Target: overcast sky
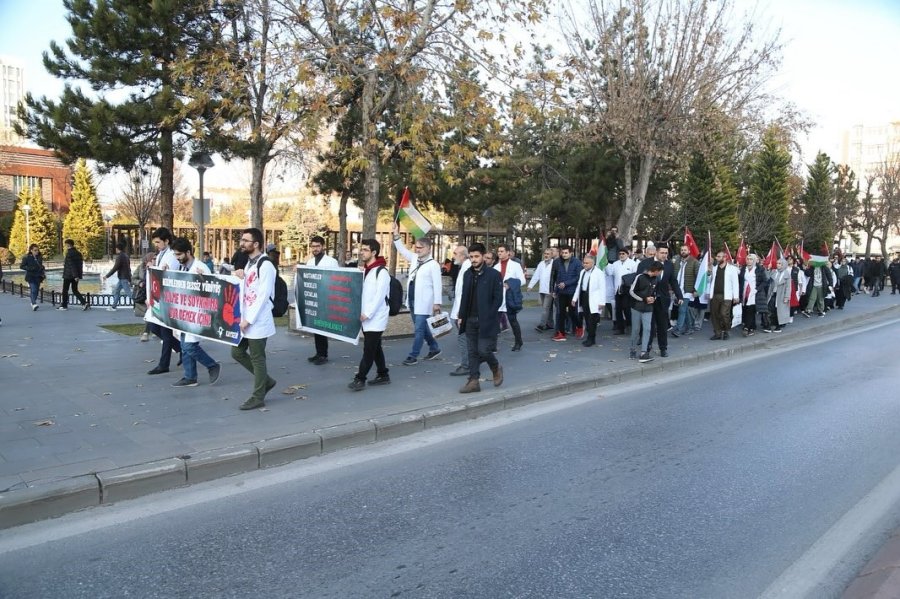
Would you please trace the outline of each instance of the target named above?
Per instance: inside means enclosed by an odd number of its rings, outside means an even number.
[[[900,119],[900,77],[897,62],[900,55],[900,0],[736,0],[739,11],[752,10],[759,25],[764,28],[780,28],[786,45],[783,58],[783,68],[773,84],[774,91],[792,101],[817,124],[804,145],[803,162],[811,162],[816,151],[823,150],[837,160],[839,155],[841,131],[857,124],[876,124]],[[26,69],[27,89],[36,95],[58,96],[63,84],[45,73],[41,62],[41,53],[48,49],[51,38],[61,42],[70,35],[61,0],[0,0],[0,55],[18,58]],[[235,183],[220,179],[228,169],[212,169],[207,175],[210,186]]]

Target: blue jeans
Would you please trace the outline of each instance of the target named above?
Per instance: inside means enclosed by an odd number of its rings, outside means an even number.
[[[637,350],[641,353],[647,352],[651,341],[652,311],[644,312],[632,309],[631,313],[632,319],[631,346],[631,350]],[[640,342],[640,348],[638,349],[638,342]]]
[[[37,304],[37,300],[39,292],[40,286],[40,282],[28,281],[29,288],[30,292],[30,296],[31,304],[33,305]]]
[[[686,334],[692,331],[694,324],[694,318],[689,306],[690,302],[685,299],[679,307],[677,323],[675,329],[680,334]]]
[[[432,335],[426,322],[430,315],[411,314],[412,320],[415,328],[413,345],[409,356],[413,358],[418,358],[424,342],[427,341],[430,351],[440,351],[440,347]]]
[[[191,380],[197,380],[197,361],[208,369],[218,364],[212,357],[208,355],[198,342],[184,342],[185,335],[182,333],[181,337],[182,359],[184,374],[184,378]]]
[[[114,291],[114,302],[112,306],[114,308],[118,306],[119,301],[120,297],[120,293],[123,291],[130,297],[132,293],[130,281],[122,279],[119,279],[117,283],[116,287]]]

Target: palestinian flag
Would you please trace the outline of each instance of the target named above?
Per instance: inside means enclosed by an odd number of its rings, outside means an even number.
[[[397,221],[410,233],[417,239],[421,239],[430,231],[432,227],[430,223],[414,206],[410,198],[410,193],[407,186],[404,190],[398,209],[397,216]]]
[[[608,255],[605,243],[605,239],[601,238],[599,239],[594,239],[589,254],[595,257],[595,266],[601,269],[605,269],[608,264]]]

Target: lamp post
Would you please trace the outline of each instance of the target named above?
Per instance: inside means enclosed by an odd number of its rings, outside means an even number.
[[[106,255],[111,256],[110,248],[111,246],[110,241],[111,235],[111,231],[110,224],[113,217],[109,214],[105,214],[103,218],[106,223]]]
[[[30,221],[29,214],[30,216],[31,206],[28,204],[24,204],[21,209],[24,211],[26,219],[26,247],[30,247]]]
[[[195,255],[202,258],[205,244],[205,224],[209,216],[204,196],[203,180],[205,171],[214,166],[214,162],[208,153],[201,151],[193,152],[189,160],[189,165],[197,170],[199,175],[199,209],[195,209],[195,220],[198,226],[198,242]]]

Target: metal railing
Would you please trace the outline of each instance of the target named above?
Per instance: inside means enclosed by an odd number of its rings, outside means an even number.
[[[30,297],[30,289],[27,284],[17,283],[10,281],[0,281],[0,291],[21,297]],[[95,306],[100,307],[112,306],[116,297],[112,294],[84,293],[83,295],[88,303],[93,307]],[[48,290],[41,288],[38,294],[38,301],[41,303],[50,303],[54,306],[62,304],[63,293],[54,289]],[[118,306],[130,307],[133,306],[133,301],[130,295],[121,294],[119,300]],[[69,293],[69,304],[76,305],[77,301],[73,293]]]

